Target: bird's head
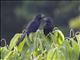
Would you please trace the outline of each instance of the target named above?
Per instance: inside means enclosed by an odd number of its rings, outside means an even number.
[[[46,24],[52,26],[54,26],[54,22],[52,18],[51,17],[48,17],[44,18]]]
[[[44,20],[45,17],[47,17],[43,14],[39,14],[35,17],[39,20]]]
[[[44,17],[44,21],[49,22],[47,23],[51,22],[52,19],[50,17],[46,17],[45,19]]]

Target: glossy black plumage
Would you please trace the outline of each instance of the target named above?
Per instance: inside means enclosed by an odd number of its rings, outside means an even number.
[[[40,25],[42,19],[46,17],[42,14],[40,14],[36,16],[27,26],[22,33],[21,37],[19,39],[16,44],[16,45],[20,45],[19,44],[23,39],[26,35],[26,33],[28,37],[31,32],[36,32]]]
[[[53,22],[51,18],[49,17],[46,18],[46,23],[44,27],[44,32],[45,36],[49,34],[49,32],[52,32],[53,28]]]

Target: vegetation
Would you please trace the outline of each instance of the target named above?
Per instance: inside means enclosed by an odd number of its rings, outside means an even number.
[[[39,30],[35,33],[31,33],[29,36],[29,38],[27,38],[27,35],[22,42],[17,46],[15,46],[16,42],[21,35],[20,33],[16,33],[15,35],[11,40],[9,46],[0,47],[0,51],[1,55],[0,59],[3,60],[79,60],[80,50],[80,32],[76,32],[74,37],[68,37],[66,38],[62,32],[61,30],[57,29],[55,30],[53,30],[53,32],[48,34],[48,36],[46,36],[43,34],[43,30]]]
[[[0,40],[1,45],[0,47],[0,51],[1,57],[0,55],[0,60],[80,60],[80,1],[49,1],[27,1],[21,0],[23,1],[1,1],[1,38],[6,38],[1,41]],[[39,30],[34,33],[30,33],[29,38],[28,38],[26,34],[26,36],[18,46],[16,46],[16,44],[17,40],[21,37],[21,33],[17,33],[20,32],[21,32],[23,25],[27,24],[30,20],[32,20],[35,15],[39,13],[42,13],[52,18],[54,23],[53,24],[53,25],[58,27],[59,28],[54,27],[54,30],[46,36],[44,34],[42,28],[43,30],[43,27],[44,21],[41,25],[40,30]],[[5,43],[2,43],[3,40]],[[69,31],[70,29],[70,33]],[[73,31],[74,29],[74,33]],[[5,44],[5,46],[3,45]]]
[[[21,32],[24,28],[23,26],[32,20],[38,13],[42,13],[46,15],[47,16],[51,17],[53,20],[55,26],[60,27],[61,27],[60,30],[61,28],[64,33],[65,36],[65,34],[68,35],[65,33],[68,33],[69,29],[67,26],[68,26],[68,22],[72,19],[78,16],[80,16],[80,2],[79,0],[73,1],[75,0],[67,1],[60,1],[62,0],[58,1],[54,1],[46,0],[48,1],[42,0],[38,1],[38,0],[37,1],[31,0],[32,1],[28,0],[30,1],[24,0],[26,1],[22,0],[20,1],[16,1],[12,0],[14,1],[1,1],[1,38],[5,38],[6,39],[8,44],[10,43],[10,41],[14,35],[15,34]],[[2,46],[4,46],[3,44],[2,42]],[[80,24],[79,25],[80,27]]]

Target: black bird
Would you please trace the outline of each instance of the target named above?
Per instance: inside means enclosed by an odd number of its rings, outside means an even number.
[[[17,42],[16,44],[18,47],[19,44],[27,34],[28,37],[31,32],[36,32],[40,25],[42,19],[43,20],[45,17],[46,16],[42,14],[38,14],[26,27],[23,31],[21,36]]]
[[[50,32],[52,32],[53,28],[53,22],[51,18],[50,17],[46,17],[45,19],[46,23],[44,27],[44,33],[46,37],[49,33]]]

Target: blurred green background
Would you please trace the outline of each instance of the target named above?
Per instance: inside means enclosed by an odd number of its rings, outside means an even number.
[[[1,1],[1,38],[5,38],[6,39],[8,44],[9,44],[10,39],[15,35],[13,34],[20,33],[24,27],[25,23],[26,24],[35,17],[38,13],[42,13],[46,15],[47,16],[51,17],[52,18],[54,22],[54,26],[58,27],[62,30],[66,37],[67,35],[68,37],[69,31],[70,28],[79,29],[80,27],[80,1],[76,0],[78,1]],[[71,21],[69,24],[70,19],[71,20],[74,22],[76,21],[74,20],[77,20],[79,22],[77,26],[77,27],[73,25],[77,25],[75,23],[73,24]]]

